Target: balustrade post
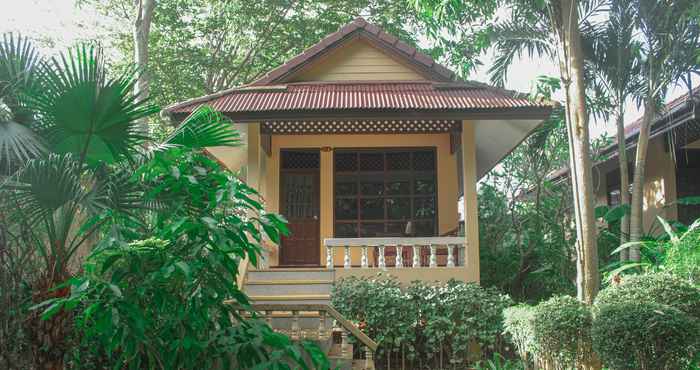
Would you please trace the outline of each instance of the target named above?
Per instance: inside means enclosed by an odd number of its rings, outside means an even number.
[[[344,267],[345,269],[349,269],[351,266],[350,252],[350,248],[347,244],[344,248]]]
[[[290,337],[291,339],[296,341],[301,339],[301,330],[299,320],[299,311],[295,310],[292,313],[291,333]]]
[[[436,250],[436,249],[435,245],[431,244],[429,246],[430,251],[429,266],[431,268],[433,268],[437,267]]]
[[[333,252],[333,248],[330,246],[326,246],[326,267],[327,269],[331,269],[334,267],[334,263],[333,258],[334,260]]]
[[[458,257],[459,265],[462,266],[466,267],[466,255],[468,246],[466,242],[460,245],[459,246]]]
[[[374,360],[373,358],[374,354],[370,348],[366,346],[364,347],[365,357],[365,363],[364,370],[375,370],[375,365]]]
[[[420,246],[416,245],[414,245],[413,248],[413,263],[412,267],[416,268],[421,266],[420,259]]]
[[[347,331],[344,327],[341,332],[341,357],[347,359],[349,355],[351,359],[352,357],[352,353],[350,350],[350,344],[348,340],[348,333]]]
[[[386,269],[385,258],[385,247],[382,245],[381,245],[377,248],[379,249],[378,266],[378,267],[382,269]]]
[[[403,246],[397,245],[396,248],[396,257],[395,268],[402,268],[403,266],[403,255],[402,257],[403,251]]]
[[[319,321],[318,334],[319,340],[323,341],[327,339],[328,338],[327,334],[326,323],[326,312],[325,310],[321,310],[320,312],[319,310]]]
[[[453,254],[454,248],[455,247],[451,244],[448,244],[447,247],[448,251],[447,262],[447,267],[455,267],[455,263]]]
[[[362,248],[361,267],[364,268],[368,268],[368,249],[366,245],[363,245]]]

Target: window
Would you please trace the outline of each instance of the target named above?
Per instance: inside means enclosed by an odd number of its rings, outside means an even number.
[[[606,174],[606,184],[607,202],[608,206],[612,207],[619,206],[621,203],[620,176],[620,171],[618,167]],[[631,195],[633,176],[634,169],[632,164],[628,164],[628,177],[630,184],[627,192]]]
[[[398,149],[394,150],[336,150],[334,159],[335,179],[334,213],[335,217],[335,237],[431,236],[436,235],[437,215],[436,209],[437,199],[436,155],[434,149]]]

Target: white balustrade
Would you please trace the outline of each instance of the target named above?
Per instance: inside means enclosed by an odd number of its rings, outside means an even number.
[[[386,258],[387,246],[393,246],[396,254],[393,268],[401,268],[405,267],[403,252],[405,247],[412,249],[412,259],[409,266],[413,268],[436,268],[440,266],[452,268],[459,266],[464,266],[464,259],[466,244],[464,237],[412,237],[408,238],[334,238],[324,239],[324,245],[326,249],[326,267],[330,269],[334,268],[335,249],[343,248],[343,269],[352,269],[352,257],[351,250],[359,250],[360,257],[359,264],[360,268],[370,268],[369,249],[373,248],[375,252],[372,265],[382,269],[387,269]],[[447,257],[440,260],[439,266],[438,255]],[[429,257],[423,261],[423,256]]]

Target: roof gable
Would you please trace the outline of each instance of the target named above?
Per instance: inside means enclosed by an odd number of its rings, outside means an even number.
[[[329,35],[316,44],[307,49],[278,68],[274,69],[258,80],[254,81],[251,85],[265,85],[278,84],[298,80],[300,75],[314,68],[315,63],[322,64],[326,57],[332,58],[332,55],[342,47],[353,44],[359,39],[391,58],[399,64],[428,80],[440,82],[454,81],[455,74],[445,67],[437,63],[429,56],[377,27],[361,18],[357,18],[337,31]]]
[[[430,79],[424,73],[403,63],[397,58],[390,55],[383,50],[372,45],[361,38],[357,38],[321,57],[316,61],[308,64],[286,80],[290,82],[331,81],[369,81],[373,80],[394,81],[413,81]]]

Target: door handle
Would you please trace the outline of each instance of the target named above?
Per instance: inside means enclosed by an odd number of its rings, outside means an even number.
[[[318,220],[318,216],[316,214],[315,216],[314,214],[313,219],[317,221]]]

